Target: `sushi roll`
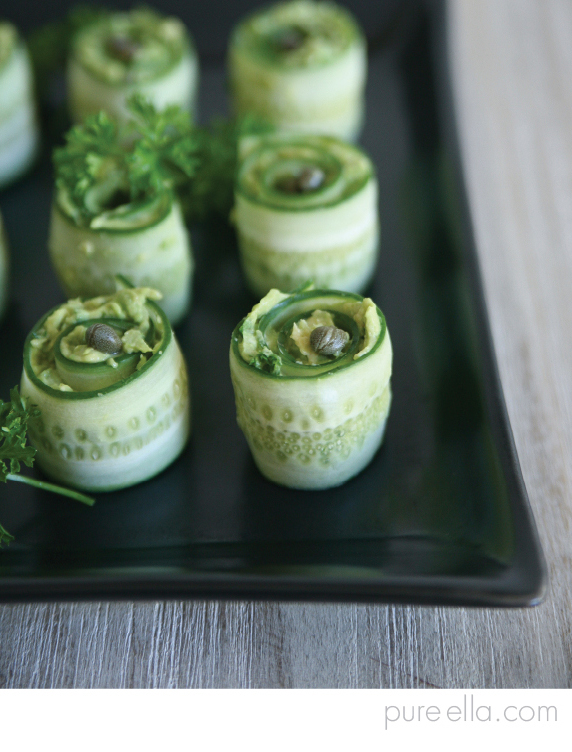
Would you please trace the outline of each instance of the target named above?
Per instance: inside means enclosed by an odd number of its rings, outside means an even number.
[[[142,92],[159,110],[170,104],[177,104],[190,113],[194,112],[198,80],[198,62],[193,43],[184,25],[176,18],[162,16],[150,9],[139,8],[125,13],[106,14],[79,31],[73,40],[67,71],[68,104],[73,121],[80,122],[88,115],[103,110],[118,120],[126,120],[130,116],[125,101],[135,92]]]
[[[362,292],[370,281],[377,261],[379,241],[379,224],[377,204],[377,182],[373,165],[365,153],[356,147],[332,137],[285,134],[244,138],[241,144],[242,158],[237,175],[233,218],[237,231],[241,263],[247,285],[259,298],[274,287],[289,292],[310,278],[318,287]]]
[[[48,243],[51,261],[62,287],[68,297],[91,297],[114,292],[116,274],[124,275],[136,286],[151,286],[163,293],[162,306],[173,324],[180,322],[190,306],[192,276],[194,267],[190,239],[173,185],[178,177],[185,178],[184,169],[193,167],[192,145],[189,134],[192,127],[187,114],[177,107],[167,108],[162,114],[138,94],[130,102],[133,114],[140,116],[133,132],[124,129],[103,112],[87,118],[83,126],[75,126],[67,135],[67,144],[55,151],[55,188]]]
[[[256,464],[264,476],[280,485],[300,489],[325,489],[340,485],[364,469],[377,451],[383,439],[391,402],[392,347],[384,316],[371,300],[352,293],[308,288],[288,295],[272,289],[233,331],[230,352],[230,368],[236,403],[238,424],[244,433]]]
[[[30,421],[29,434],[32,445],[37,449],[36,461],[45,474],[56,481],[81,489],[103,491],[129,486],[152,477],[172,463],[185,446],[190,430],[188,383],[185,363],[167,317],[157,303],[161,296],[155,289],[125,287],[112,294],[88,300],[73,299],[50,311],[31,331],[25,343],[21,394],[39,409],[40,415]]]

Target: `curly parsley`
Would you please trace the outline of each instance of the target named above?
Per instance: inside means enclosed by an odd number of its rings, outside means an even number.
[[[71,498],[91,506],[95,503],[94,499],[71,489],[67,489],[44,481],[40,481],[20,474],[21,464],[31,468],[34,462],[36,449],[27,443],[28,421],[39,417],[40,413],[37,407],[28,404],[27,400],[19,394],[18,388],[14,387],[10,392],[10,401],[0,400],[0,482],[5,482],[9,480],[22,482],[44,490],[51,491]],[[0,524],[0,547],[11,542],[13,536]]]
[[[199,142],[189,114],[176,105],[158,111],[142,94],[133,94],[127,102],[132,118],[126,126],[120,126],[103,111],[86,118],[83,124],[73,126],[65,136],[66,145],[55,149],[53,156],[59,200],[65,203],[67,210],[79,224],[87,224],[103,211],[125,204],[142,201],[179,188],[193,176],[197,167]]]

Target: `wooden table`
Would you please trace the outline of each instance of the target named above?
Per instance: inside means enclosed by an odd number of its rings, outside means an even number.
[[[228,602],[107,603],[0,606],[0,687],[569,687],[572,683],[572,576],[570,531],[572,518],[572,318],[572,5],[568,0],[450,0],[451,48],[464,165],[491,323],[503,386],[522,468],[548,562],[551,584],[547,600],[536,609],[518,611],[452,608]]]

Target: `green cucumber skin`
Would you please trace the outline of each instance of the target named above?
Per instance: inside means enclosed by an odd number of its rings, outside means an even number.
[[[391,341],[387,332],[379,349],[344,369],[315,378],[286,379],[270,378],[250,366],[237,355],[235,348],[231,347],[230,360],[231,377],[235,393],[238,423],[244,433],[256,463],[263,475],[278,484],[299,489],[324,489],[339,485],[358,473],[369,463],[382,441],[391,400],[390,382],[392,358]]]
[[[115,276],[120,273],[136,286],[149,286],[158,289],[163,295],[161,306],[173,324],[178,323],[187,313],[191,300],[192,275],[194,266],[189,235],[184,223],[179,205],[175,203],[164,219],[151,226],[125,232],[109,231],[78,227],[64,215],[54,202],[50,224],[49,247],[51,261],[60,283],[68,297],[92,297],[115,292]]]
[[[94,114],[103,109],[112,117],[121,122],[126,122],[132,117],[126,105],[127,98],[135,92],[141,92],[159,109],[163,109],[168,105],[175,104],[192,114],[195,112],[199,73],[197,57],[193,49],[189,49],[182,57],[180,61],[162,76],[152,81],[130,86],[118,87],[98,79],[73,58],[68,63],[67,73],[68,105],[73,122],[82,122],[89,114]]]
[[[231,48],[229,57],[230,73],[230,86],[234,110],[239,116],[251,112],[274,125],[279,131],[337,136],[343,140],[354,141],[359,137],[364,117],[364,93],[367,65],[365,47],[359,39],[355,44],[328,65],[300,70],[284,70],[272,68],[238,48]]]
[[[190,430],[190,402],[186,366],[176,339],[172,336],[165,349],[155,363],[123,386],[85,399],[64,399],[52,390],[39,388],[30,378],[25,367],[21,379],[21,393],[40,408],[41,415],[30,427],[30,441],[37,450],[37,463],[46,475],[58,482],[88,491],[108,491],[133,485],[155,476],[175,460],[186,444]]]
[[[235,216],[241,264],[247,284],[254,294],[261,297],[273,288],[290,291],[310,278],[318,288],[346,290],[350,292],[362,292],[370,282],[377,262],[379,250],[379,222],[377,210],[377,181],[372,177],[359,192],[332,206],[292,212],[260,205],[236,191]]]
[[[0,100],[1,104],[0,119],[0,187],[4,186],[24,173],[31,165],[36,157],[39,146],[39,134],[34,99],[31,66],[27,51],[22,45],[18,45],[7,62],[0,71]]]

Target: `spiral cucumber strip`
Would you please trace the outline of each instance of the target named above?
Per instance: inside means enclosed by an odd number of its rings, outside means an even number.
[[[8,246],[7,239],[3,224],[2,216],[0,213],[0,320],[1,320],[8,302],[9,280],[9,267]]]
[[[100,491],[118,489],[151,478],[173,462],[185,446],[190,428],[188,382],[185,363],[167,318],[154,301],[161,296],[155,291],[146,288],[123,289],[114,294],[86,301],[72,300],[47,314],[30,333],[25,344],[21,393],[40,409],[40,416],[30,425],[30,440],[37,450],[37,461],[45,474],[58,481],[82,489]],[[124,353],[117,357],[106,356],[78,342],[81,331],[95,322],[104,322],[122,334]]]
[[[65,195],[59,192],[53,205],[49,237],[50,257],[60,283],[69,297],[91,297],[112,292],[115,288],[115,275],[122,274],[137,286],[152,286],[163,294],[162,307],[173,324],[178,323],[186,313],[190,303],[193,262],[189,235],[184,223],[180,207],[170,194],[162,194],[143,203],[122,205],[117,209],[103,212],[94,218],[87,227],[82,225]]]
[[[10,24],[0,23],[0,188],[26,171],[36,156],[39,140],[39,131],[36,118],[31,67],[27,51],[18,39],[16,29]]]
[[[67,72],[67,82],[70,114],[74,121],[80,122],[88,115],[103,110],[119,121],[126,121],[131,118],[125,104],[128,97],[135,92],[142,92],[159,110],[171,104],[176,104],[192,113],[195,107],[198,79],[198,63],[195,49],[183,24],[175,18],[165,18],[148,9],[137,9],[127,13],[114,13],[89,26],[79,33],[74,41]]]
[[[237,230],[242,268],[248,285],[258,297],[273,289],[292,290],[311,278],[318,287],[362,292],[371,279],[376,264],[379,242],[379,224],[377,208],[377,184],[372,163],[364,153],[355,147],[331,137],[277,135],[244,139],[241,145],[242,160],[236,182],[234,219]],[[302,181],[309,175],[309,187]],[[319,178],[312,185],[312,176]]]
[[[364,109],[363,96],[367,66],[365,40],[356,22],[348,12],[333,3],[298,0],[292,2],[281,3],[259,12],[242,22],[233,33],[229,53],[230,83],[235,109],[238,114],[253,113],[284,131],[333,135],[343,139],[356,140],[361,129]]]
[[[339,485],[360,472],[370,461],[382,441],[391,400],[390,380],[392,361],[392,348],[384,317],[372,301],[355,294],[324,290],[309,290],[289,295],[272,290],[233,331],[230,352],[230,367],[236,402],[238,423],[245,435],[255,461],[263,475],[281,485],[302,489],[324,489]],[[349,333],[348,342],[338,356],[316,355],[308,345],[312,331],[321,325],[332,325]]]

